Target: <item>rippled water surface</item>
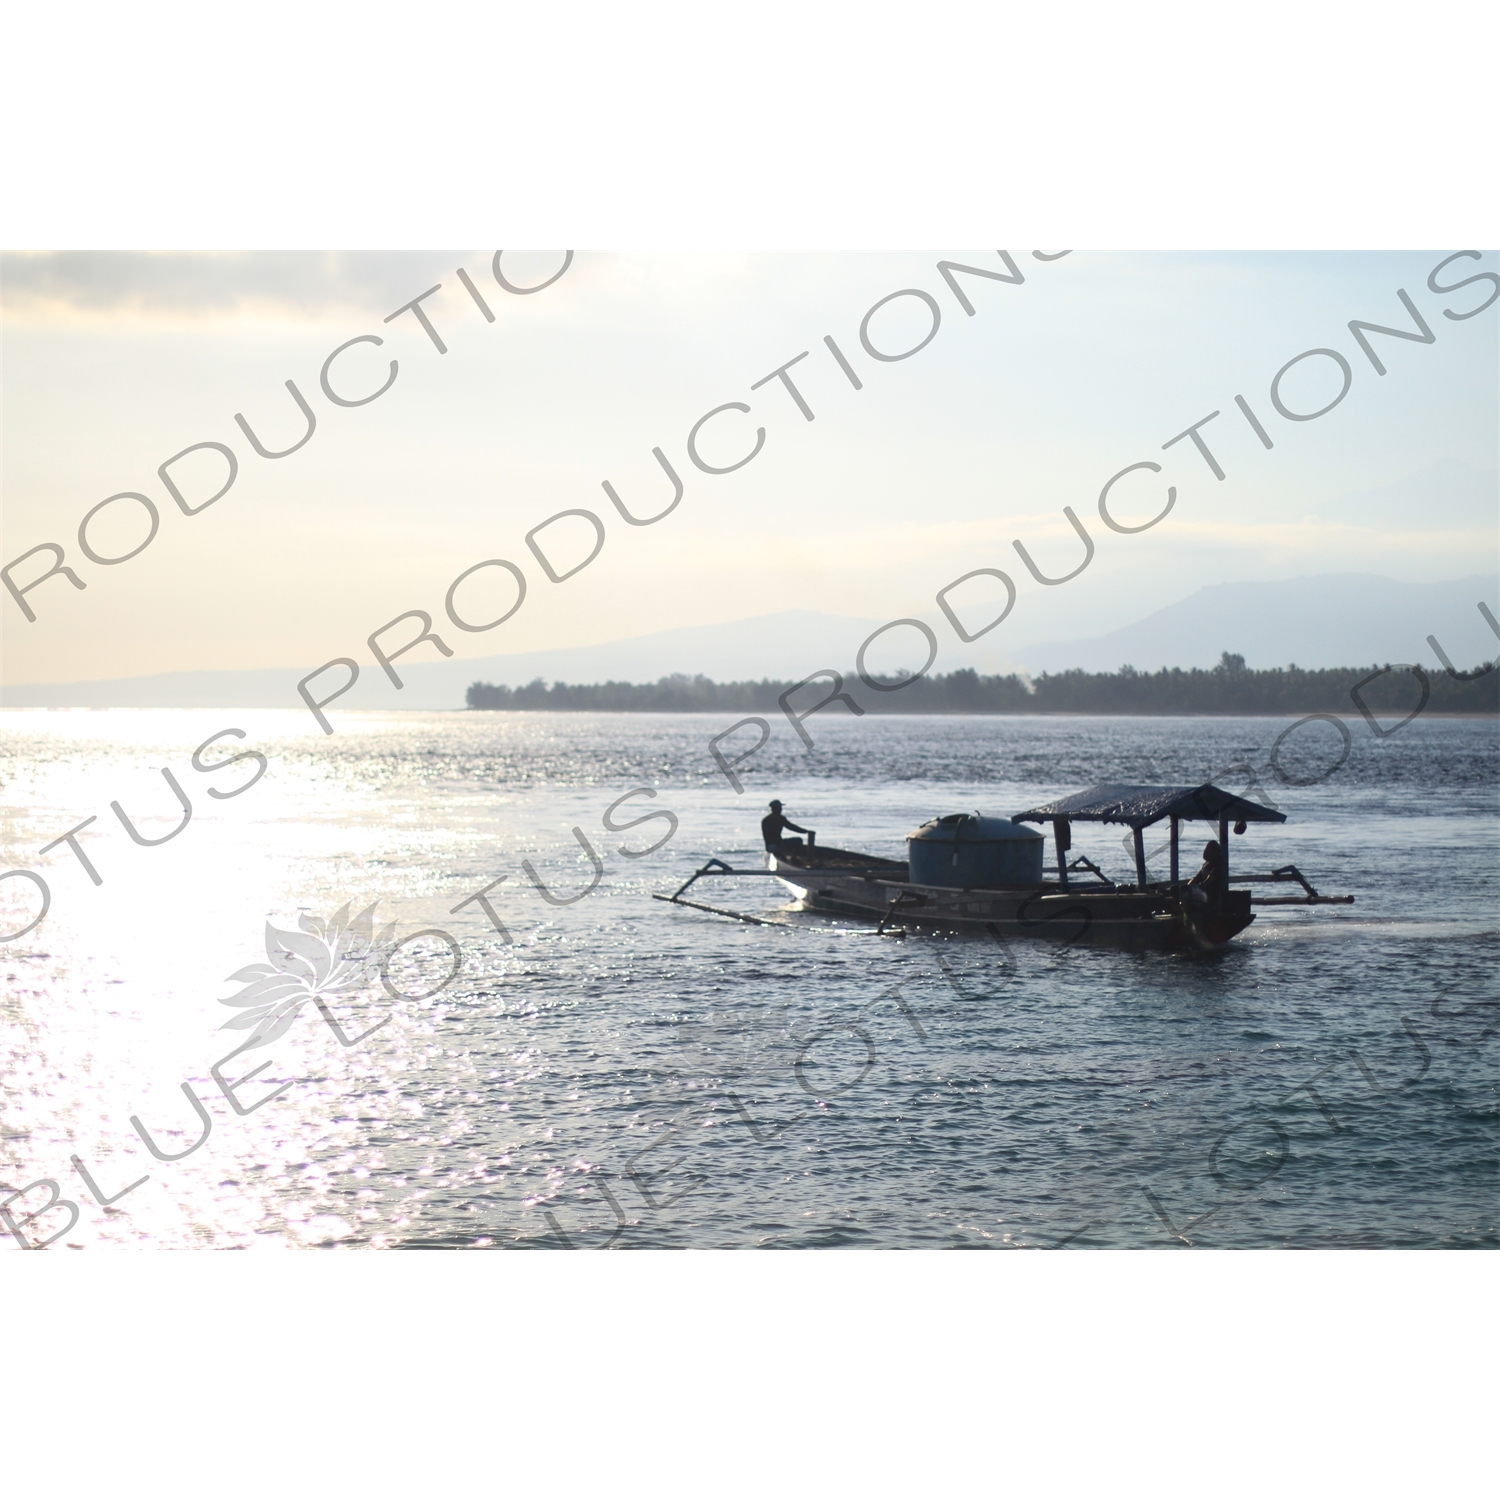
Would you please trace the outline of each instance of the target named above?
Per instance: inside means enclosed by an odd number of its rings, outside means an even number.
[[[1316,785],[1284,786],[1268,757],[1287,720],[844,718],[832,710],[809,721],[811,753],[781,724],[733,793],[706,750],[719,718],[641,715],[347,715],[336,737],[308,736],[304,716],[263,711],[3,712],[4,867],[38,870],[52,889],[47,920],[0,950],[4,978],[2,1163],[20,1233],[63,1246],[373,1247],[902,1246],[1494,1246],[1497,1241],[1497,751],[1492,722],[1421,719],[1380,740],[1354,717],[1347,763]],[[827,843],[902,857],[905,831],[948,810],[1005,814],[1101,780],[1194,783],[1207,779],[1271,799],[1289,818],[1233,841],[1236,870],[1296,864],[1324,890],[1355,894],[1353,908],[1266,909],[1228,954],[1209,959],[970,939],[896,938],[794,912],[773,880],[718,881],[703,900],[782,923],[762,928],[656,902],[710,855],[758,865],[758,819],[773,794]],[[228,1082],[270,1060],[230,1101],[209,1070],[248,1034],[224,1029],[231,974],[266,960],[265,931],[374,904],[402,935],[440,927],[459,945],[460,972],[430,997],[392,1000],[378,984],[327,1002],[350,1044],[308,1005],[283,1037],[224,1065]],[[388,970],[393,989],[417,997],[452,972],[448,946],[434,935],[413,941]],[[1311,782],[1340,756],[1339,732],[1321,720],[1300,728],[1278,754],[1287,778]],[[200,773],[193,749],[229,724],[247,732],[203,752],[204,765],[254,747],[270,769],[239,797],[254,762]],[[1076,846],[1118,877],[1131,868],[1118,831],[1080,828]],[[614,833],[601,820],[615,799],[644,786],[615,824],[668,808],[679,824],[664,848],[630,859],[669,831],[665,817]],[[34,885],[0,881],[0,931],[14,931],[37,912]],[[75,838],[103,881],[96,886],[68,845],[38,850],[92,816]],[[511,943],[467,897],[504,877],[488,895]],[[141,1184],[102,1208],[71,1161],[76,1155],[106,1197]],[[193,809],[183,814],[161,768],[171,769]]]

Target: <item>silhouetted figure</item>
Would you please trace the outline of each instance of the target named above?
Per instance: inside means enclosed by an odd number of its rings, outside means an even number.
[[[1189,898],[1217,905],[1221,899],[1225,888],[1222,852],[1218,840],[1210,840],[1203,849],[1204,863],[1189,882]]]
[[[815,838],[815,831],[798,826],[783,816],[780,800],[773,800],[769,803],[771,811],[761,822],[762,831],[765,848],[772,853],[788,847],[802,847],[802,839],[789,839],[785,837],[785,830],[808,835],[810,844]]]

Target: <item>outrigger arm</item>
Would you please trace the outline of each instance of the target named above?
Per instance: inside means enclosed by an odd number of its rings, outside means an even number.
[[[778,922],[682,899],[684,894],[698,879],[708,876],[761,877],[775,878],[778,872],[764,869],[743,870],[734,868],[718,858],[711,858],[697,870],[670,897],[654,893],[652,898],[731,918],[755,925],[789,926],[793,924]]]
[[[752,922],[757,927],[791,927],[793,922],[777,922],[763,916],[751,916],[744,912],[731,912],[722,906],[706,906],[700,901],[683,901],[682,894],[693,882],[711,874],[731,874],[735,876],[758,876],[762,879],[779,879],[781,870],[739,870],[720,859],[710,859],[688,876],[670,895],[659,895],[652,890],[651,901],[669,901],[675,906],[690,906],[701,912],[712,912],[716,916],[730,916],[738,922]],[[889,875],[889,865],[868,865],[868,868],[851,868],[837,873],[864,876],[875,874]]]
[[[1269,875],[1238,875],[1230,877],[1233,882],[1244,882],[1278,883],[1294,881],[1302,886],[1305,895],[1298,897],[1251,897],[1252,905],[1329,904],[1353,904],[1355,898],[1351,895],[1332,896],[1320,894],[1302,874],[1294,864],[1274,869]]]

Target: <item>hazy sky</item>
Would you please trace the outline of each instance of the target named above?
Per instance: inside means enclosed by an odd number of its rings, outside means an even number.
[[[14,683],[133,676],[180,669],[313,665],[344,655],[373,667],[365,637],[407,609],[425,609],[460,658],[538,650],[803,607],[872,618],[931,613],[936,590],[975,567],[1001,568],[1018,586],[1015,611],[986,641],[997,667],[1018,642],[1095,635],[1214,582],[1361,570],[1421,582],[1495,570],[1496,520],[1434,496],[1422,529],[1318,518],[1317,507],[1442,464],[1497,469],[1497,307],[1455,322],[1494,290],[1488,281],[1438,296],[1427,274],[1452,252],[1071,255],[1048,263],[1012,250],[1024,286],[960,275],[971,318],[937,270],[940,258],[1002,271],[993,249],[874,255],[619,255],[580,251],[555,285],[518,297],[496,284],[488,253],[6,256],[3,265],[3,561],[49,540],[63,546],[86,591],[53,577],[27,596],[36,624],[0,593],[5,680]],[[466,635],[444,620],[444,594],[461,571],[489,558],[511,559],[529,579],[525,605],[498,629]],[[81,555],[77,528],[90,507],[125,490],[150,496],[161,516],[155,541],[132,561],[101,567]],[[1315,347],[1339,351],[1353,372],[1348,397],[1317,420],[1290,422],[1272,408],[1269,383],[1286,361]],[[883,296],[908,288],[927,292],[942,313],[936,336],[911,358],[882,363],[861,348],[861,319]],[[531,527],[570,507],[594,512],[607,536],[597,559],[561,585],[549,582],[523,540]],[[191,443],[226,443],[239,458],[238,479],[221,500],[189,518],[173,502],[156,468]],[[869,337],[887,352],[910,347],[932,326],[927,304],[905,296],[873,315]],[[1412,328],[1396,289],[1405,289],[1437,337],[1431,346],[1371,335],[1388,374],[1379,376],[1348,330],[1349,319]],[[1280,394],[1292,410],[1315,411],[1340,390],[1336,362],[1318,355],[1286,376]],[[1120,520],[1147,520],[1176,485],[1177,507],[1152,530],[1121,536],[1100,523],[1098,491],[1115,472],[1148,459],[1164,467],[1124,478],[1113,495]],[[126,552],[146,536],[143,508],[121,500],[90,524],[89,542],[102,556]],[[1068,573],[1083,557],[1061,507],[1071,505],[1097,545],[1092,566],[1062,588],[1035,584],[1011,544],[1019,537],[1047,573]],[[608,479],[638,514],[652,514],[671,497],[654,448],[660,446],[686,486],[681,506],[657,526],[624,525],[600,486]],[[472,621],[494,616],[514,598],[509,576],[494,568],[467,583],[460,605]],[[763,450],[735,473],[701,473],[685,451],[689,428],[714,406],[741,401],[703,429],[701,457],[727,466],[765,429]],[[334,389],[363,395],[400,362],[392,388],[366,406],[339,408],[319,388],[322,362],[340,343],[370,333],[335,363]],[[305,431],[288,378],[316,413],[317,429],[305,448],[273,462],[256,456],[233,418],[240,411],[269,448],[287,447]],[[222,484],[223,460],[200,451],[174,469],[191,501]],[[518,285],[546,279],[563,261],[560,253],[507,254],[501,267]],[[547,532],[559,570],[592,544],[587,521]],[[449,350],[441,355],[410,312],[385,325],[386,314],[440,282],[424,306]],[[1228,477],[1219,482],[1190,441],[1161,445],[1216,409],[1202,433]],[[805,349],[791,375],[817,418],[808,423],[780,381],[750,387]],[[1447,284],[1500,267],[1489,252],[1443,271]],[[1268,452],[1233,403],[1243,393],[1276,445]],[[864,385],[856,392],[822,342],[835,338]],[[489,324],[454,273],[462,265],[496,316]],[[14,572],[23,585],[51,563],[39,553]]]

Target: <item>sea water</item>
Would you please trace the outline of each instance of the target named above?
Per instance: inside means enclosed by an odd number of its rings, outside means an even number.
[[[52,893],[46,921],[0,948],[5,983],[1,1165],[18,1237],[86,1247],[1049,1247],[1494,1246],[1497,1241],[1497,897],[1500,893],[1500,750],[1494,721],[1421,718],[1380,737],[1357,715],[1303,724],[1270,755],[1291,719],[862,717],[832,708],[809,719],[810,750],[781,721],[732,787],[707,748],[727,717],[605,714],[342,714],[329,738],[289,711],[4,711],[4,867],[36,870]],[[935,815],[973,811],[1004,816],[1101,781],[1196,784],[1209,779],[1287,814],[1231,840],[1235,873],[1295,864],[1324,892],[1354,894],[1354,906],[1267,908],[1223,955],[1128,954],[1061,941],[874,934],[867,925],[798,913],[774,880],[705,878],[689,896],[775,924],[754,925],[660,902],[709,858],[759,868],[759,820],[773,795],[823,843],[904,858],[904,834]],[[222,1028],[247,981],[227,977],[267,960],[266,929],[292,933],[371,906],[409,942],[373,983],[305,1005],[284,1035],[211,1070],[250,1034]],[[1120,829],[1079,826],[1073,847],[1120,880],[1134,869]],[[0,881],[0,932],[23,926],[39,907],[33,882]],[[74,836],[101,879],[96,885],[69,845],[37,851],[91,817]],[[1184,874],[1215,828],[1186,826]],[[1165,876],[1164,837],[1147,834],[1152,872]],[[752,725],[720,748],[729,757],[757,738]]]

